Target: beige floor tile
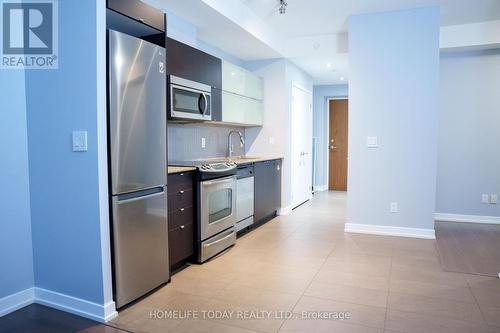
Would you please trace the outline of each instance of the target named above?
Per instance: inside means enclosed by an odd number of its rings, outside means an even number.
[[[493,333],[493,331],[483,323],[475,323],[464,321],[457,319],[453,319],[441,316],[430,316],[423,314],[393,310],[389,309],[387,313],[386,329],[399,332],[418,333],[428,333],[432,332],[441,333],[468,333],[489,332]]]
[[[393,310],[421,313],[433,316],[450,318],[474,322],[483,322],[483,318],[477,304],[471,303],[460,302],[437,298],[414,295],[393,292],[389,292],[388,309]]]
[[[294,308],[294,312],[301,313],[304,311],[308,312],[321,311],[350,313],[350,319],[345,321],[347,322],[380,329],[384,328],[385,315],[386,309],[381,307],[376,307],[330,300],[307,296],[303,296]]]
[[[347,322],[343,322],[326,320],[287,320],[283,325],[279,331],[281,333],[301,333],[305,332],[324,333],[329,333],[333,332],[340,333],[382,333],[384,330],[375,328],[352,324]]]
[[[193,278],[185,276],[181,278],[182,277],[173,276],[170,283],[167,287],[179,292],[192,295],[199,296],[210,297],[215,295],[227,286],[227,282],[222,282],[224,281],[210,279],[208,276],[202,277],[204,278],[199,277]]]
[[[462,274],[449,272],[439,271],[422,270],[415,268],[397,268],[393,267],[391,271],[391,281],[396,280],[403,280],[420,282],[436,284],[442,284],[448,286],[462,287],[466,287],[467,283]]]
[[[241,276],[234,281],[234,283],[244,286],[257,289],[264,290],[287,293],[296,294],[302,294],[306,289],[311,281],[311,279],[292,278],[284,276],[276,276],[263,272],[257,277],[249,274]]]
[[[486,322],[491,326],[496,327],[499,332],[500,330],[500,307],[489,307],[481,306],[480,308]]]
[[[328,268],[322,268],[312,280],[323,283],[327,283],[355,287],[364,288],[378,290],[388,290],[389,286],[389,278],[374,277],[357,274],[348,273],[340,272],[334,269]]]
[[[399,256],[395,254],[392,258],[392,268],[395,269],[407,270],[409,269],[413,270],[436,271],[442,272],[443,271],[440,264],[437,254],[434,256],[419,256],[421,257],[413,256]]]
[[[387,303],[387,291],[383,291],[364,288],[346,286],[344,285],[338,285],[321,283],[313,281],[303,295],[329,299],[337,301],[353,303],[373,306],[386,307]]]
[[[457,286],[449,286],[442,284],[438,284],[404,280],[391,280],[390,285],[390,291],[393,292],[410,294],[431,297],[453,300],[461,302],[476,303],[469,287]]]
[[[500,279],[491,277],[478,275],[464,274],[464,278],[467,282],[470,287],[474,289],[486,289],[494,291],[500,293]]]
[[[285,311],[292,310],[295,305],[301,296],[300,294],[294,294],[269,291],[251,288],[234,283],[224,289],[214,297],[215,299],[227,302],[263,308],[281,310]]]
[[[346,252],[336,248],[334,250],[327,259],[326,265],[331,261],[345,261],[353,263],[367,263],[371,264],[380,265],[379,264],[385,267],[391,265],[392,259],[386,256],[378,256],[369,254],[357,253]]]
[[[218,323],[256,331],[266,333],[277,332],[283,323],[284,321],[284,317],[274,310],[266,308],[249,306],[224,301],[214,300],[210,306],[212,310],[225,311],[232,311],[230,318],[218,319],[214,320]]]
[[[174,328],[169,332],[176,333],[232,333],[254,333],[257,331],[250,330],[243,328],[222,324],[214,321],[206,320],[191,320],[189,321],[184,321]]]
[[[496,292],[490,289],[482,288],[471,288],[472,294],[473,294],[475,299],[480,307],[495,307],[500,308],[500,292]]]
[[[341,272],[352,274],[356,274],[365,276],[376,277],[389,278],[391,269],[391,263],[389,262],[376,261],[372,262],[363,262],[341,261],[334,260],[328,259],[325,263],[322,268],[326,270],[329,269]]]

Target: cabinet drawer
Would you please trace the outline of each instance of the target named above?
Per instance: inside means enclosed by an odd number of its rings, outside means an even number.
[[[193,255],[194,251],[194,241],[193,224],[188,224],[169,231],[169,253],[170,265],[173,265]]]
[[[152,27],[160,31],[165,31],[165,21],[163,12],[152,7],[140,1],[134,0],[107,0],[107,7],[117,12],[127,16]]]
[[[168,177],[168,182],[167,186],[168,190],[168,194],[173,194],[177,193],[182,190],[192,190],[193,186],[193,172],[182,172],[184,173],[169,174]]]
[[[182,225],[186,225],[192,223],[193,223],[194,218],[193,211],[193,206],[189,207],[180,208],[174,211],[170,211],[168,214],[168,220],[169,230],[172,230]]]
[[[194,202],[193,192],[190,188],[189,190],[180,190],[174,193],[169,193],[168,196],[168,210],[169,212],[173,212],[179,210],[179,209],[188,207],[193,206]]]

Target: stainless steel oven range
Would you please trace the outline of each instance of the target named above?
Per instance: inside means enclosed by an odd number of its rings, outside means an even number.
[[[236,224],[237,220],[236,203],[236,173],[237,167],[234,162],[220,161],[211,161],[207,162],[199,161],[192,161],[188,162],[183,162],[169,163],[172,165],[192,165],[197,167],[197,242],[198,262],[202,263],[230,247],[236,243]]]

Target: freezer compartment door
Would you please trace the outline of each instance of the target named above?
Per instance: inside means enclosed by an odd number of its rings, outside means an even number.
[[[109,124],[110,142],[112,194],[120,194],[166,184],[166,92],[165,49],[156,45],[116,31],[109,30],[108,38],[109,42]]]
[[[153,189],[112,197],[113,223],[113,242],[115,290],[115,298],[118,309],[119,308],[136,299],[169,280],[168,246],[167,203],[166,188],[160,187]]]

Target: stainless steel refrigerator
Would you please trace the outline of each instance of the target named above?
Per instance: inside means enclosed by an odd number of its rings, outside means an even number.
[[[108,30],[108,120],[110,180],[114,287],[115,300],[118,308],[129,303],[169,280],[167,209],[166,117],[166,94],[165,49],[149,42],[116,31]]]

